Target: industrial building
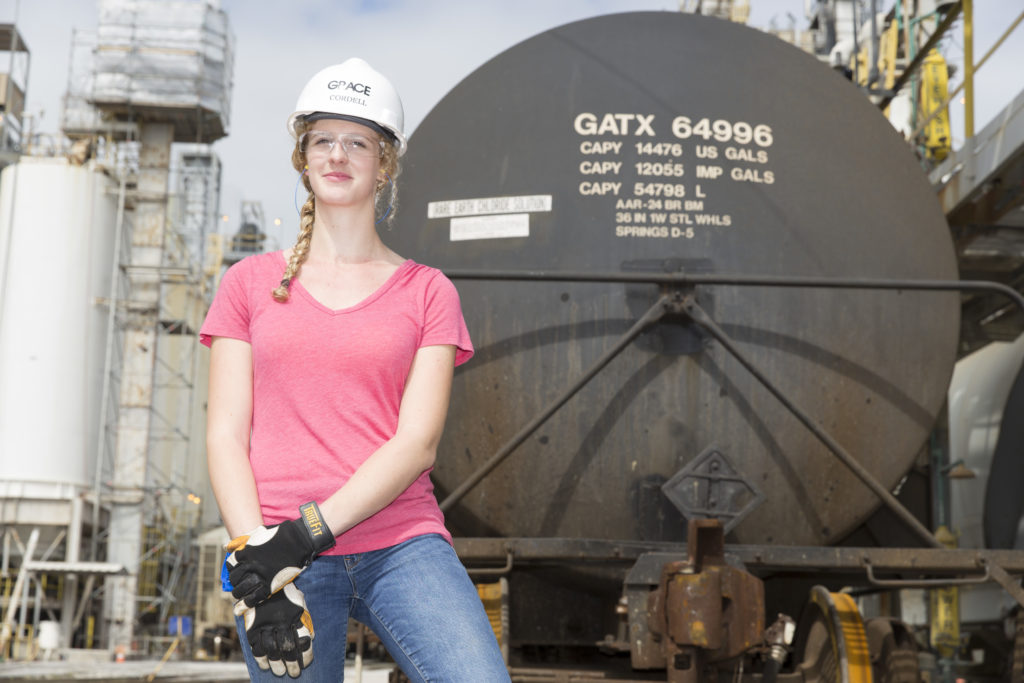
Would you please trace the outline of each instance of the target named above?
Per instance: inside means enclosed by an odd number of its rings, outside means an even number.
[[[0,366],[0,509],[3,517],[4,647],[22,655],[37,642],[37,628],[59,614],[58,647],[105,648],[123,655],[165,648],[167,619],[177,614],[191,628],[200,559],[197,532],[215,525],[209,504],[202,520],[201,500],[208,497],[202,439],[205,371],[196,336],[221,268],[223,242],[214,231],[220,198],[220,162],[210,145],[229,131],[233,41],[226,14],[207,2],[167,3],[103,0],[96,32],[76,32],[61,127],[70,147],[46,150],[27,133],[20,118],[27,68],[4,75],[9,113],[4,119],[5,167],[0,212],[3,216]],[[13,25],[5,28],[23,64],[29,53]],[[43,278],[35,256],[42,247],[48,252]]]

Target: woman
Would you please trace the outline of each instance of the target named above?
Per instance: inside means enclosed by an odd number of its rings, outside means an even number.
[[[362,60],[351,59],[318,72],[304,88],[287,126],[297,141],[291,159],[310,195],[302,209],[297,243],[289,250],[249,257],[231,267],[224,277],[200,334],[211,350],[207,448],[210,477],[224,523],[233,538],[226,567],[237,603],[239,630],[251,678],[268,681],[287,673],[304,681],[342,681],[349,615],[372,628],[412,681],[508,681],[509,677],[475,589],[454,553],[429,478],[446,415],[454,367],[473,354],[455,288],[439,271],[400,257],[383,243],[376,231],[377,217],[392,213],[399,156],[405,151],[402,105],[391,83]]]

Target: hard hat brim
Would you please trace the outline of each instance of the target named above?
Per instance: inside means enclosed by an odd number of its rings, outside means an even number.
[[[369,119],[351,115],[331,113],[327,112],[314,112],[307,115],[298,117],[297,122],[300,121],[310,124],[316,121],[329,119],[344,120],[359,124],[371,129],[388,140],[393,144],[397,141],[395,134],[379,124]]]

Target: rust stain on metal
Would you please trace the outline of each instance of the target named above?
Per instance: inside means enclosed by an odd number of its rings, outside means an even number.
[[[690,522],[688,560],[667,563],[663,566],[659,588],[652,593],[648,602],[648,625],[665,661],[671,661],[687,648],[700,648],[700,657],[711,663],[735,657],[760,643],[764,630],[764,589],[761,580],[742,569],[726,564],[723,552],[722,527],[714,520],[694,520]]]

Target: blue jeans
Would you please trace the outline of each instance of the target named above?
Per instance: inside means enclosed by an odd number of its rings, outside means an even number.
[[[343,681],[349,616],[372,628],[411,682],[486,683],[511,681],[478,593],[450,544],[437,534],[419,536],[392,547],[360,554],[318,557],[294,582],[303,593],[314,624],[313,661],[298,679],[274,676],[271,671],[261,671],[253,660],[241,619],[236,621],[251,681],[281,683],[296,680],[306,683],[335,683]]]

